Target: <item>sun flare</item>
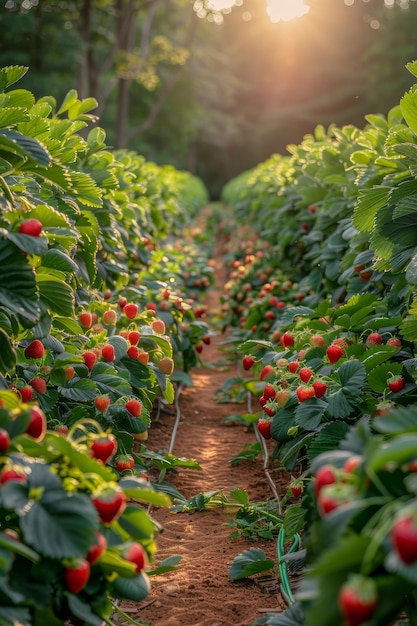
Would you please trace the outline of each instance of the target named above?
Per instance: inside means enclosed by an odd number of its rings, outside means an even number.
[[[267,13],[272,22],[287,21],[300,17],[309,12],[310,7],[305,4],[304,0],[267,0]]]

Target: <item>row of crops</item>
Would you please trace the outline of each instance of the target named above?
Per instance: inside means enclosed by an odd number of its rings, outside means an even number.
[[[271,614],[258,620],[255,625],[308,626],[415,624],[417,620],[416,593],[417,571],[417,362],[415,352],[417,336],[417,112],[416,87],[412,88],[387,115],[367,115],[364,130],[352,126],[319,128],[298,145],[289,146],[289,156],[277,155],[227,183],[222,200],[233,208],[236,222],[249,225],[258,235],[242,240],[228,259],[230,271],[223,302],[224,328],[230,328],[230,345],[242,360],[242,375],[228,382],[223,393],[233,400],[242,402],[249,392],[260,400],[256,411],[243,416],[274,444],[273,458],[299,477],[292,485],[303,492],[298,502],[286,508],[283,523],[286,542],[302,532],[305,551],[285,556],[287,563],[304,561],[304,575],[297,594],[283,614]],[[236,578],[271,568],[270,562],[249,555]],[[416,77],[416,61],[406,67]]]
[[[207,202],[207,192],[199,179],[168,166],[156,166],[130,150],[115,151],[106,145],[104,130],[94,125],[95,99],[79,100],[76,91],[70,91],[60,106],[51,96],[36,100],[32,93],[15,85],[28,69],[14,65],[0,70],[0,551],[0,626],[81,623],[102,626],[119,607],[119,599],[139,601],[148,595],[150,576],[172,569],[172,562],[155,567],[156,538],[161,527],[148,514],[148,505],[170,506],[170,488],[164,474],[188,461],[147,449],[145,442],[155,410],[174,402],[176,389],[190,382],[190,369],[197,363],[199,351],[209,335],[204,308],[197,299],[212,283],[211,271],[198,246],[204,243],[209,253],[210,217],[203,234],[191,221]]]

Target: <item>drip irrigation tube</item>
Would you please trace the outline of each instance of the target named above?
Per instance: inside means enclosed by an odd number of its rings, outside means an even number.
[[[294,604],[295,600],[292,592],[288,574],[287,561],[282,558],[285,556],[284,533],[284,529],[282,525],[278,533],[277,547],[278,566],[281,580],[280,585],[280,590],[281,594],[288,606]],[[298,534],[294,534],[293,541],[288,551],[288,554],[296,552],[299,548],[300,542],[300,538]]]

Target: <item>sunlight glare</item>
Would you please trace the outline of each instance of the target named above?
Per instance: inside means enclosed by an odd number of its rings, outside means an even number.
[[[289,21],[297,17],[301,17],[310,11],[310,7],[305,4],[304,0],[267,0],[267,13],[272,22],[277,22],[281,20],[285,21]]]
[[[231,8],[236,4],[235,0],[209,0],[207,4],[208,8],[212,10],[220,11]]]

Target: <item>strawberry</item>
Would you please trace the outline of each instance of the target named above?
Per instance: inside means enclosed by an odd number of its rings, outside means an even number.
[[[19,468],[14,469],[10,467],[6,467],[1,471],[0,478],[0,484],[3,485],[10,481],[14,481],[24,483],[27,481],[27,477],[23,470]]]
[[[105,524],[109,524],[119,516],[122,514],[126,506],[126,497],[123,491],[122,491],[117,487],[107,487],[91,499],[98,513],[101,522]]]
[[[287,331],[280,337],[280,342],[283,347],[288,348],[294,344],[294,336],[288,331]]]
[[[42,223],[36,219],[26,219],[28,220],[23,220],[20,224],[18,229],[19,233],[28,235],[34,237],[39,237],[42,231],[43,227]]]
[[[114,464],[116,468],[119,472],[121,472],[132,469],[134,466],[135,461],[134,460],[133,456],[129,454],[125,454],[119,456],[115,459]]]
[[[413,516],[410,514],[403,514],[395,520],[391,530],[391,540],[395,551],[402,562],[408,565],[415,562],[417,559],[417,528]]]
[[[262,381],[266,379],[268,379],[275,375],[275,370],[273,366],[271,365],[265,365],[261,371],[260,373],[259,380]]]
[[[110,362],[114,361],[116,357],[115,352],[114,346],[111,344],[107,344],[102,347],[101,354],[104,360],[108,362]]]
[[[404,379],[399,375],[395,376],[393,376],[387,380],[387,383],[390,390],[395,393],[400,391],[404,386]]]
[[[264,388],[263,395],[263,397],[267,400],[271,400],[275,399],[276,395],[276,389],[273,384],[267,383],[266,384]]]
[[[330,464],[325,464],[318,469],[315,475],[314,484],[314,492],[316,497],[318,496],[322,488],[326,485],[332,484],[336,482],[336,476],[335,469]]]
[[[86,556],[87,561],[91,564],[94,564],[100,557],[107,547],[107,541],[103,534],[99,531],[95,531],[95,541],[91,546]]]
[[[306,385],[302,385],[298,387],[297,386],[296,393],[299,403],[303,402],[308,399],[313,397],[315,394],[314,388]]]
[[[338,484],[329,484],[325,485],[321,488],[317,498],[318,511],[323,518],[329,513],[344,504],[351,502],[355,495],[354,488],[351,484],[340,483]]]
[[[135,573],[140,573],[145,567],[148,563],[147,553],[146,552],[142,545],[136,542],[132,542],[129,546],[124,554],[124,559],[136,565]]]
[[[263,409],[268,416],[270,417],[274,416],[277,410],[277,406],[275,402],[268,400],[263,407]]]
[[[33,389],[31,386],[27,385],[27,386],[17,388],[17,390],[20,395],[22,402],[26,403],[30,402],[33,398]]]
[[[300,365],[298,361],[290,361],[288,364],[288,370],[292,373],[296,373]]]
[[[203,345],[200,343],[195,346],[195,351],[196,349],[197,353],[201,353],[203,349]]]
[[[377,588],[374,580],[359,574],[351,574],[346,582],[342,586],[339,592],[338,600],[338,604],[347,626],[358,626],[370,620],[374,613],[377,602]]]
[[[8,449],[10,445],[10,438],[9,434],[4,428],[0,428],[0,453],[5,453]]]
[[[359,275],[362,280],[367,283],[371,279],[372,275],[373,272],[369,270],[364,270],[359,272]]]
[[[30,416],[29,422],[25,432],[34,439],[38,441],[42,440],[45,434],[47,426],[47,422],[46,417],[42,410],[36,406],[32,406]]]
[[[117,321],[117,312],[111,309],[109,309],[103,312],[103,323],[106,325],[111,326],[115,326],[115,325]]]
[[[151,327],[154,333],[161,335],[165,334],[166,329],[165,324],[161,319],[152,320]]]
[[[140,339],[140,333],[137,331],[132,331],[128,333],[128,339],[130,344],[133,345],[137,345]]]
[[[160,371],[166,375],[169,376],[171,375],[174,369],[174,362],[172,358],[168,357],[164,357],[158,361],[157,366]]]
[[[105,395],[101,395],[103,396],[97,396],[94,400],[94,404],[97,410],[103,414],[105,414],[110,404],[110,400],[109,396]]]
[[[380,333],[374,332],[369,334],[365,342],[368,347],[380,345],[382,342],[382,337]]]
[[[62,423],[60,423],[56,426],[55,430],[58,434],[63,435],[65,436],[68,432],[69,430],[67,425]]]
[[[139,350],[139,352],[137,358],[138,361],[145,365],[147,365],[149,361],[149,354],[148,352],[143,350]]]
[[[70,366],[64,369],[65,376],[67,380],[67,381],[71,381],[74,376],[75,376],[76,372],[74,367]]]
[[[110,289],[107,289],[103,294],[103,298],[106,300],[110,299],[112,295],[112,293]]]
[[[95,352],[91,351],[87,351],[81,355],[88,370],[91,371],[93,367],[97,360],[97,356]]]
[[[261,418],[260,418],[257,423],[257,428],[259,432],[263,437],[265,439],[271,439],[271,422],[268,420]]]
[[[334,364],[343,356],[344,352],[343,347],[335,344],[333,342],[326,350],[326,354],[331,364]]]
[[[401,348],[402,347],[402,343],[400,339],[396,337],[392,337],[387,340],[386,345],[393,346],[399,348]]]
[[[85,328],[91,328],[93,322],[93,318],[91,313],[87,311],[84,311],[79,314],[78,319],[81,325]]]
[[[362,457],[358,455],[353,455],[346,460],[342,468],[343,472],[351,473],[355,472],[357,467],[361,464],[362,460]]]
[[[204,336],[202,338],[203,343],[207,344],[205,345],[210,345],[211,343],[211,337],[208,335]]]
[[[278,390],[276,394],[276,401],[279,408],[283,408],[286,405],[290,398],[290,392],[285,390]]]
[[[46,381],[40,377],[36,377],[29,381],[29,385],[36,391],[40,394],[45,394],[47,389]]]
[[[41,341],[36,339],[29,343],[24,350],[24,354],[27,359],[38,359],[44,357],[45,349]]]
[[[118,305],[121,310],[123,310],[127,303],[127,299],[124,297],[120,297],[118,301]]]
[[[312,335],[310,338],[310,345],[314,347],[323,347],[325,342],[324,337],[320,335],[316,334],[317,335]]]
[[[152,311],[156,312],[156,308],[157,308],[155,303],[153,302],[149,302],[147,303],[146,304],[146,309]]]
[[[141,414],[142,408],[142,403],[137,399],[131,399],[125,403],[125,407],[128,412],[133,416],[138,418]]]
[[[392,403],[387,401],[380,401],[376,406],[376,415],[378,416],[383,415],[389,412],[389,411],[396,405]]]
[[[133,345],[129,346],[126,352],[129,357],[134,360],[138,360],[139,352],[139,350],[137,346],[136,345]]]
[[[299,376],[302,381],[302,382],[307,383],[311,377],[313,373],[311,369],[307,367],[302,367],[299,372]]]
[[[93,453],[93,457],[102,461],[105,465],[112,458],[115,453],[117,449],[117,441],[114,435],[110,434],[107,436],[100,436],[94,439],[90,445],[90,449]]]
[[[255,360],[249,355],[247,355],[243,357],[242,362],[243,369],[247,371],[251,369],[255,362]]]
[[[293,497],[296,498],[297,498],[301,495],[302,491],[302,484],[297,482],[294,483],[289,486]]]
[[[78,594],[84,588],[88,581],[90,576],[91,567],[89,561],[86,559],[80,559],[75,562],[73,566],[65,568],[64,573],[65,580],[68,591],[73,594]]]
[[[319,380],[313,382],[312,386],[314,390],[314,393],[317,398],[321,398],[326,393],[327,389],[327,384]]]
[[[259,398],[259,402],[262,407],[266,404],[267,400],[264,396],[262,396]]]
[[[138,313],[139,308],[137,304],[133,303],[128,303],[124,305],[123,311],[128,318],[130,319],[134,319]]]

